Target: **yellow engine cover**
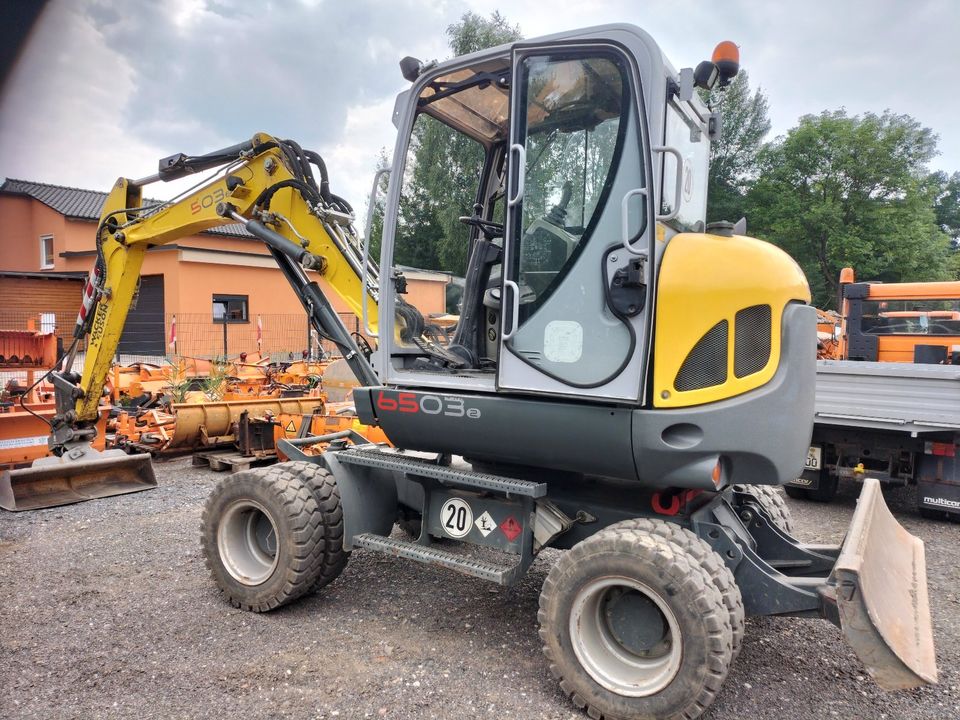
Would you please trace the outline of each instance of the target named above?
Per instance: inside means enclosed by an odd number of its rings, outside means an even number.
[[[761,386],[772,378],[780,362],[781,319],[784,307],[791,302],[810,302],[808,282],[798,264],[785,252],[772,244],[745,236],[728,237],[696,233],[682,233],[671,238],[662,259],[657,289],[654,349],[654,406],[663,408],[686,407],[727,399]],[[756,310],[752,317],[769,317],[769,338],[752,336],[746,332],[748,314]],[[764,363],[762,357],[769,341],[769,351]],[[738,332],[737,320],[743,324]]]

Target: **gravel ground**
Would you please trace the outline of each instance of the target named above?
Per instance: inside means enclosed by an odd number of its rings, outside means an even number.
[[[539,589],[557,553],[545,552],[518,586],[506,589],[444,571],[363,552],[355,553],[343,575],[323,592],[263,616],[236,611],[222,601],[203,564],[198,533],[201,504],[221,476],[180,460],[157,465],[162,487],[153,491],[30,513],[0,515],[0,718],[165,718],[169,717],[318,718],[586,718],[569,704],[545,666],[535,628]],[[912,493],[898,490],[887,498],[909,530],[926,540],[929,584],[940,671],[938,687],[888,694],[875,687],[833,626],[825,622],[766,618],[749,620],[744,648],[707,718],[960,718],[960,574],[953,558],[960,547],[960,526],[921,519],[912,508]],[[790,501],[800,537],[813,542],[839,542],[852,511],[857,489],[850,485],[830,507]]]

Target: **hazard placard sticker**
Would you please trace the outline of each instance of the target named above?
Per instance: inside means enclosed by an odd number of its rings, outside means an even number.
[[[467,502],[460,498],[451,498],[443,504],[441,511],[441,525],[445,533],[451,537],[459,539],[467,536],[473,525],[473,513]]]
[[[290,420],[284,428],[285,433],[296,433],[297,429],[293,420]]]
[[[522,527],[512,515],[506,518],[499,526],[502,531],[509,541],[512,542],[519,536],[522,531]]]
[[[480,533],[486,538],[497,526],[490,513],[486,511],[476,519],[475,524]]]

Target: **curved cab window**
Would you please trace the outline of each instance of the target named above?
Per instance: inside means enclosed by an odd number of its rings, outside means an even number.
[[[644,165],[640,152],[639,132],[626,65],[617,52],[598,51],[526,56],[520,69],[518,95],[521,115],[517,138],[526,149],[521,210],[513,215],[513,242],[510,254],[510,276],[519,286],[518,325],[505,347],[526,363],[551,378],[573,387],[599,387],[618,377],[632,357],[637,337],[629,319],[615,314],[607,300],[612,251],[622,244],[620,202],[626,193],[645,184]],[[646,219],[642,213],[634,227],[645,233]],[[640,202],[634,208],[643,213]]]

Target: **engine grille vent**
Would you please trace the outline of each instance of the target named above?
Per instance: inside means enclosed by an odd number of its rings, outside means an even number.
[[[676,377],[674,384],[677,391],[690,391],[722,384],[727,378],[728,332],[728,320],[723,320],[711,328],[696,344],[685,359]]]
[[[760,371],[767,365],[771,352],[771,309],[768,304],[749,306],[741,310],[735,315],[734,364],[734,374],[738,379]]]

